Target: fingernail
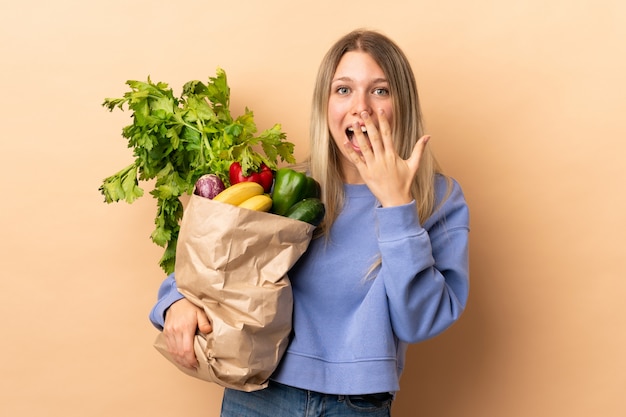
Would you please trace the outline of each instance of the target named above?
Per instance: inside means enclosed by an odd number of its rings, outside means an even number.
[[[363,111],[361,114],[362,118],[364,119],[368,119],[369,117],[369,113],[367,111]]]

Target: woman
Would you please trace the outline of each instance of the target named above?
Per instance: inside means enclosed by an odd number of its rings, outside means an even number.
[[[458,319],[466,305],[469,287],[468,254],[469,213],[459,184],[442,174],[427,144],[430,136],[424,136],[415,79],[408,60],[395,43],[383,35],[372,31],[354,31],[341,38],[331,48],[321,63],[314,92],[311,123],[309,173],[321,183],[326,215],[307,251],[289,273],[294,295],[293,331],[289,346],[266,389],[248,393],[225,388],[222,416],[301,416],[325,415],[348,416],[389,416],[392,398],[397,391],[408,344],[422,341],[441,333]],[[164,332],[171,353],[182,366],[193,367],[197,364],[193,350],[193,336],[196,330],[206,333],[212,330],[204,312],[187,301],[177,292],[174,277],[170,275],[160,288],[158,302],[150,314],[152,322]]]

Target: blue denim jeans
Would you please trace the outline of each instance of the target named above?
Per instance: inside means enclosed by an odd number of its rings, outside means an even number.
[[[392,398],[389,393],[357,396],[353,395],[333,395],[314,392],[291,387],[271,381],[266,389],[251,392],[247,392],[229,389],[225,389],[222,406],[221,417],[346,417],[357,416],[380,417],[390,417]]]

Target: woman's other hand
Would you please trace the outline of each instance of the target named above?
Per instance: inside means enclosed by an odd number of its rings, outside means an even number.
[[[205,311],[183,298],[170,306],[166,313],[163,331],[168,351],[172,356],[175,362],[186,368],[193,369],[197,368],[198,364],[194,349],[194,339],[197,330],[204,334],[210,333],[212,328]]]

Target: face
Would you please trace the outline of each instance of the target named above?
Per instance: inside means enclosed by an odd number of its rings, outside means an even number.
[[[359,51],[346,52],[340,61],[332,80],[331,89],[328,105],[328,118],[329,128],[333,139],[341,153],[341,162],[346,182],[360,182],[360,176],[356,168],[348,157],[343,144],[347,139],[355,151],[361,152],[352,132],[352,126],[356,122],[365,129],[361,114],[367,111],[377,128],[378,126],[377,114],[379,109],[383,109],[391,125],[393,125],[393,107],[388,82],[381,68],[369,54]]]

